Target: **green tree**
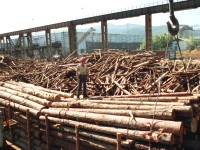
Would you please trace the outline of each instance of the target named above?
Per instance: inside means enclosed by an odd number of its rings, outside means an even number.
[[[163,33],[165,34],[156,35],[153,37],[152,42],[152,49],[155,50],[165,50],[166,48],[171,46],[172,45],[173,37],[169,35],[168,37],[167,33]],[[145,41],[142,41],[144,42],[140,45],[140,49],[145,49],[146,45]]]
[[[144,40],[140,46],[140,50],[142,50],[146,49],[146,42]]]
[[[188,42],[187,40],[187,44],[190,49],[191,50],[195,49],[196,45],[197,47],[197,41],[193,38],[195,37],[190,36]]]

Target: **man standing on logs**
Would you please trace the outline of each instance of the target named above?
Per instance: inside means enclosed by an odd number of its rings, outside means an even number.
[[[83,86],[83,98],[87,98],[86,88],[87,74],[87,65],[85,64],[87,59],[85,58],[87,57],[83,57],[80,59],[81,65],[80,63],[77,67],[77,72],[76,72],[78,84],[77,93],[77,99],[79,99],[81,90],[82,88],[82,84]]]

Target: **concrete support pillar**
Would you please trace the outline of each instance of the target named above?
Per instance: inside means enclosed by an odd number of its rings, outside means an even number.
[[[20,49],[20,51],[24,50],[24,35],[22,34],[20,34],[18,39],[19,43],[18,42]]]
[[[6,52],[10,54],[11,54],[11,40],[10,36],[7,36],[6,39]]]
[[[28,54],[27,55],[31,58],[33,58],[34,54],[33,56],[33,47],[32,49],[33,45],[32,38],[32,33],[30,32],[28,33],[27,34],[27,41],[28,53],[27,51]]]
[[[23,40],[23,51],[27,50],[26,49],[26,35],[24,35],[23,38],[22,42]]]
[[[29,51],[32,47],[32,33],[30,32],[31,33],[27,33],[27,43],[28,49]]]
[[[4,53],[6,50],[6,45],[5,36],[3,39],[3,43]]]
[[[46,31],[45,29],[46,44],[47,48],[47,59],[50,59],[51,55],[52,47],[51,32],[51,29],[47,29]]]
[[[68,31],[69,35],[69,39],[70,53],[73,53],[77,48],[77,43],[76,30],[76,26],[74,25],[70,25]]]
[[[102,41],[102,49],[103,51],[108,50],[108,34],[107,21],[101,21],[101,27]]]
[[[27,37],[26,33],[23,37],[23,55],[26,59],[27,55],[27,52],[26,49],[27,51],[26,46]]]
[[[17,52],[17,56],[22,58],[25,57],[25,39],[24,34],[20,34],[18,39],[19,43],[18,42],[19,46],[20,50],[19,48],[20,52]]]
[[[152,50],[152,15],[151,14],[147,14],[146,16],[145,14],[145,24],[146,38],[146,50],[148,51]]]

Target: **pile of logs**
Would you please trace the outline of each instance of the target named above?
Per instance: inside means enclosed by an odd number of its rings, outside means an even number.
[[[98,96],[129,95],[163,92],[167,93],[176,92],[199,92],[199,63],[195,63],[195,61],[191,59],[183,62],[181,61],[172,61],[165,59],[158,59],[154,53],[146,52],[135,54],[123,52],[108,51],[106,52],[93,52],[95,53],[84,55],[88,58],[87,62],[88,68],[88,81],[87,83],[88,95]],[[55,62],[19,60],[11,59],[11,63],[3,62],[7,64],[6,70],[0,70],[4,73],[0,73],[0,81],[12,80],[29,83],[51,89],[75,94],[77,86],[76,67],[79,62],[79,57],[67,57],[61,61]]]
[[[119,150],[140,149],[144,150],[153,149],[165,150],[176,149],[200,149],[199,135],[200,131],[199,125],[200,105],[200,95],[187,92],[163,93],[151,93],[131,95],[115,96],[94,96],[87,99],[76,100],[72,93],[61,92],[22,82],[8,81],[4,82],[0,82],[0,105],[5,114],[5,126],[10,128],[5,135],[6,139],[11,141],[19,146],[23,149],[71,149],[82,149],[88,150],[92,149]]]

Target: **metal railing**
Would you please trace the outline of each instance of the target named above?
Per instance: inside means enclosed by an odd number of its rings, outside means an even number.
[[[168,0],[163,0],[165,1],[161,1],[150,3],[148,3],[137,5],[130,7],[122,8],[115,10],[111,10],[95,14],[91,15],[80,16],[76,18],[72,18],[69,20],[74,20],[87,18],[96,16],[105,15],[107,14],[120,12],[125,11],[144,8],[155,6],[168,4],[169,3]],[[174,2],[178,2],[187,1],[189,0],[174,0]]]

